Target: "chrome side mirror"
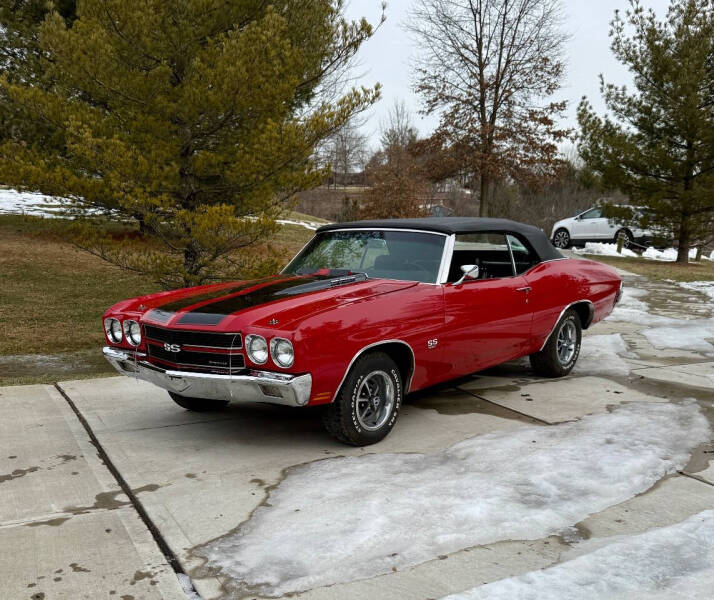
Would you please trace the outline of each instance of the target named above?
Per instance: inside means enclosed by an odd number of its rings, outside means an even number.
[[[462,265],[460,268],[463,274],[463,276],[453,285],[457,286],[460,285],[467,279],[478,279],[480,269],[478,265]]]

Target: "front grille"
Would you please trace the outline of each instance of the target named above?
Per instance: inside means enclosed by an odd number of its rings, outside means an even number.
[[[239,351],[242,346],[241,334],[220,334],[212,332],[204,332],[167,329],[145,325],[144,333],[147,344],[147,361],[162,367],[217,374],[234,374],[245,369],[245,358]]]
[[[240,333],[232,333],[228,334],[222,333],[196,331],[176,330],[162,328],[149,325],[144,325],[146,340],[151,340],[157,342],[206,348],[225,349],[238,349],[242,348],[242,337]]]

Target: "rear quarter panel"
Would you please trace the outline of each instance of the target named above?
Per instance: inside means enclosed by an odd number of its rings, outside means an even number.
[[[563,309],[573,303],[585,300],[592,302],[594,309],[594,315],[591,325],[607,317],[614,307],[621,280],[616,271],[610,266],[588,260],[568,258],[539,264],[524,275],[532,289],[528,299],[533,312],[531,353],[540,349],[555,326]]]

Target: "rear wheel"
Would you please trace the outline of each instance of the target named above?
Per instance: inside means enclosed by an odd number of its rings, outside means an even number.
[[[172,392],[168,392],[173,401],[184,409],[196,412],[206,412],[220,410],[224,408],[228,403],[229,401],[187,397]]]
[[[396,364],[386,353],[374,352],[359,358],[354,364],[334,402],[326,407],[323,417],[323,422],[328,432],[343,443],[358,446],[365,446],[381,441],[393,428],[398,417],[402,401],[402,384],[401,375]]]
[[[534,371],[539,375],[552,378],[565,376],[571,372],[577,361],[580,352],[582,337],[582,329],[579,316],[574,309],[569,309],[565,313],[552,333],[543,349],[529,356]]]
[[[562,249],[566,249],[570,246],[571,240],[569,233],[566,229],[562,228],[556,231],[553,239],[553,245],[557,248]]]

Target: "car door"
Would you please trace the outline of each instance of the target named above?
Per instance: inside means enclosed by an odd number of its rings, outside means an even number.
[[[463,375],[521,356],[530,338],[532,316],[529,305],[529,287],[524,277],[515,275],[510,250],[504,234],[479,233],[456,237],[448,283],[444,287],[445,330],[441,340],[443,351],[442,359],[450,366],[452,376]],[[461,273],[460,267],[467,264],[478,264],[480,268],[480,279],[467,279],[458,284]]]
[[[571,239],[578,240],[582,240],[593,239],[595,232],[594,222],[602,216],[602,210],[599,208],[593,208],[581,214],[573,220],[571,228]]]

